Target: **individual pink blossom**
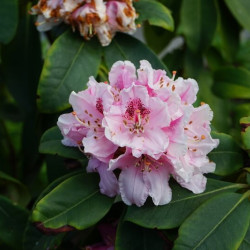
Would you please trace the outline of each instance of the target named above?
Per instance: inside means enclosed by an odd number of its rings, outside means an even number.
[[[170,118],[167,107],[163,101],[156,97],[149,97],[147,90],[144,86],[132,85],[129,89],[123,89],[120,93],[121,105],[113,105],[110,110],[104,113],[105,117],[102,124],[105,129],[105,136],[115,144],[121,147],[128,147],[132,149],[132,154],[137,157],[139,157],[143,154],[147,154],[153,157],[158,154],[166,151],[169,144],[167,134],[162,130],[170,124]]]
[[[204,174],[215,171],[215,163],[209,161],[207,154],[218,146],[219,141],[211,137],[210,123],[214,114],[206,103],[196,108],[192,105],[196,100],[196,95],[198,91],[198,83],[192,79],[175,78],[175,72],[170,79],[164,70],[154,70],[148,61],[142,60],[138,71],[130,61],[118,61],[112,66],[108,78],[110,84],[96,82],[94,78],[90,78],[87,89],[78,93],[72,92],[70,96],[70,101],[74,113],[59,116],[58,124],[64,137],[63,141],[64,145],[71,146],[78,145],[84,153],[91,157],[87,168],[87,172],[98,172],[100,176],[100,189],[102,193],[112,197],[119,193],[123,201],[128,205],[135,204],[141,207],[150,195],[155,205],[164,205],[171,201],[172,193],[169,184],[169,179],[172,175],[181,186],[190,190],[194,193],[200,193],[204,191],[206,186],[206,178]],[[120,169],[116,174],[112,173],[116,169]]]
[[[63,22],[72,26],[73,30],[79,30],[80,34],[87,40],[96,35],[103,46],[107,46],[111,41],[117,31],[130,33],[136,31],[135,18],[137,17],[132,0],[56,0],[40,0],[37,5],[33,6],[31,10],[31,14],[38,15],[38,18],[36,24],[39,31],[46,31]]]
[[[113,98],[109,90],[111,87],[103,83],[98,83],[91,77],[88,86],[89,86],[87,90],[78,93],[72,92],[69,99],[70,102],[74,111],[72,113],[75,119],[74,124],[77,123],[82,129],[84,128],[85,135],[82,139],[82,145],[86,154],[91,153],[98,159],[104,162],[108,162],[112,157],[114,153],[118,147],[106,138],[104,134],[104,129],[102,126],[103,112],[109,109],[113,101]],[[65,115],[59,116],[58,125],[61,130],[63,135],[65,135],[65,129],[68,129],[68,124],[60,122]],[[69,134],[66,135],[69,137]],[[72,140],[75,138],[71,138]]]
[[[133,156],[129,148],[124,154],[120,156],[116,159],[110,161],[109,170],[113,170],[119,168],[122,170],[119,179],[119,186],[122,199],[127,205],[135,204],[138,206],[142,206],[145,202],[148,196],[151,196],[155,205],[161,205],[166,204],[171,201],[172,193],[168,183],[170,176],[171,166],[168,160],[165,155],[161,155],[163,156],[157,160],[147,155],[143,155],[138,158]]]

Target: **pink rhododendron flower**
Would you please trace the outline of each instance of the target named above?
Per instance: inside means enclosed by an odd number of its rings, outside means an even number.
[[[81,35],[87,40],[91,38],[92,36],[97,35],[102,45],[107,46],[111,41],[117,31],[130,33],[135,31],[136,29],[135,21],[136,15],[132,0],[40,0],[37,5],[33,6],[31,10],[31,14],[38,15],[38,18],[36,24],[39,31],[46,31],[63,22],[72,25],[73,30],[78,29]]]
[[[95,82],[94,77],[90,78],[87,89],[78,93],[72,92],[69,99],[74,112],[70,113],[59,116],[58,125],[64,137],[63,144],[67,146],[78,146],[83,152],[91,157],[87,168],[87,172],[98,172],[100,176],[100,189],[102,193],[112,197],[120,193],[123,201],[128,205],[135,204],[142,207],[148,197],[151,197],[155,205],[161,205],[169,203],[172,197],[171,189],[168,183],[171,176],[183,187],[188,189],[195,193],[200,193],[204,191],[206,186],[206,178],[203,174],[213,172],[216,165],[208,160],[207,154],[219,144],[218,140],[211,138],[210,124],[213,114],[207,103],[197,108],[193,107],[198,89],[198,83],[192,79],[175,78],[175,73],[171,79],[164,70],[154,70],[148,61],[143,60],[140,63],[140,67],[137,71],[135,67],[130,61],[118,61],[112,67],[109,74],[109,84]],[[114,169],[120,169],[120,173],[113,174]]]

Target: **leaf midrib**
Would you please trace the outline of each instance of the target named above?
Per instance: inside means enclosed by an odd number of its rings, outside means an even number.
[[[196,249],[209,237],[221,224],[237,207],[242,201],[246,198],[244,194],[235,205],[225,214],[219,222],[220,223],[218,223],[210,230],[211,231],[207,233],[203,239],[198,242],[198,244],[192,249],[194,250]]]
[[[82,42],[73,59],[69,67],[65,73],[62,80],[61,81],[55,89],[58,90],[59,87],[60,89],[60,87],[65,81],[65,80],[72,68],[75,63],[75,61],[76,61],[78,57],[81,52],[82,48],[83,50],[84,43]]]
[[[225,186],[225,187],[218,189],[213,190],[205,193],[197,194],[196,194],[192,196],[186,197],[182,199],[173,201],[168,204],[170,205],[174,203],[181,202],[187,200],[196,198],[208,195],[221,191],[234,188],[235,187],[239,187],[240,189],[241,185],[242,184],[235,184],[233,185]]]
[[[47,223],[62,215],[63,215],[69,211],[73,209],[77,206],[84,202],[88,199],[95,195],[100,191],[98,190],[96,190],[96,191],[92,193],[86,197],[82,200],[81,200],[72,206],[63,211],[55,216],[52,217],[47,220],[46,220],[41,223],[45,225],[45,223]],[[41,213],[37,210],[41,215],[43,213]],[[46,216],[42,215],[45,217],[48,217]]]

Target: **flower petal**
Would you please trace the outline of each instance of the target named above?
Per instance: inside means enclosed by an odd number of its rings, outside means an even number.
[[[164,165],[160,168],[156,169],[154,169],[150,172],[146,171],[143,173],[143,177],[145,182],[149,187],[149,194],[152,198],[155,205],[164,205],[170,202],[172,198],[172,193],[171,188],[170,188],[168,183],[170,175],[169,172],[168,167]]]
[[[130,166],[130,167],[123,169],[120,175],[119,180],[119,186],[122,199],[127,205],[135,204],[140,207],[144,204],[148,196],[149,192],[147,185],[145,184],[143,179],[143,175],[139,168],[135,166]]]
[[[87,172],[98,172],[100,176],[100,181],[99,185],[101,193],[102,193],[110,197],[113,197],[119,194],[119,188],[117,179],[113,172],[108,170],[108,164],[102,162],[95,158],[91,158],[89,161],[87,168]]]
[[[129,88],[136,79],[136,75],[135,72],[136,70],[134,64],[133,64],[129,61],[116,61],[118,62],[114,63],[109,73],[109,81],[111,86],[120,89]]]
[[[107,162],[111,159],[114,153],[117,149],[118,147],[105,137],[104,133],[103,132],[95,133],[92,129],[83,140],[84,151],[85,153],[89,153],[96,157],[96,158],[101,160]]]

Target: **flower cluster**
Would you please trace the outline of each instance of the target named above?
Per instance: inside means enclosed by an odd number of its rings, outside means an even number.
[[[32,14],[39,15],[36,23],[39,31],[46,31],[62,22],[72,25],[73,30],[78,29],[80,33],[85,39],[89,39],[96,34],[103,46],[107,46],[111,42],[112,38],[117,31],[126,32],[133,32],[136,28],[135,22],[136,14],[132,4],[132,0],[40,0],[37,5],[33,6],[31,10]]]
[[[58,125],[64,137],[62,143],[67,146],[77,146],[90,158],[87,171],[92,172],[97,171],[100,175],[100,189],[102,193],[112,197],[120,193],[123,201],[128,205],[135,204],[141,207],[150,195],[155,205],[167,204],[171,199],[171,190],[168,183],[171,175],[179,184],[195,193],[200,193],[204,191],[206,186],[206,178],[203,173],[213,172],[216,164],[208,160],[207,154],[218,145],[219,141],[210,137],[210,122],[214,114],[206,103],[196,108],[191,104],[195,103],[198,86],[196,80],[179,78],[175,80],[175,72],[172,78],[169,78],[164,70],[154,70],[148,61],[142,60],[138,71],[130,61],[118,61],[113,65],[109,74],[109,83],[97,83],[94,78],[90,77],[87,89],[78,93],[72,92],[69,100],[74,112],[61,115],[58,120]],[[119,176],[114,174],[115,169],[121,169]]]

